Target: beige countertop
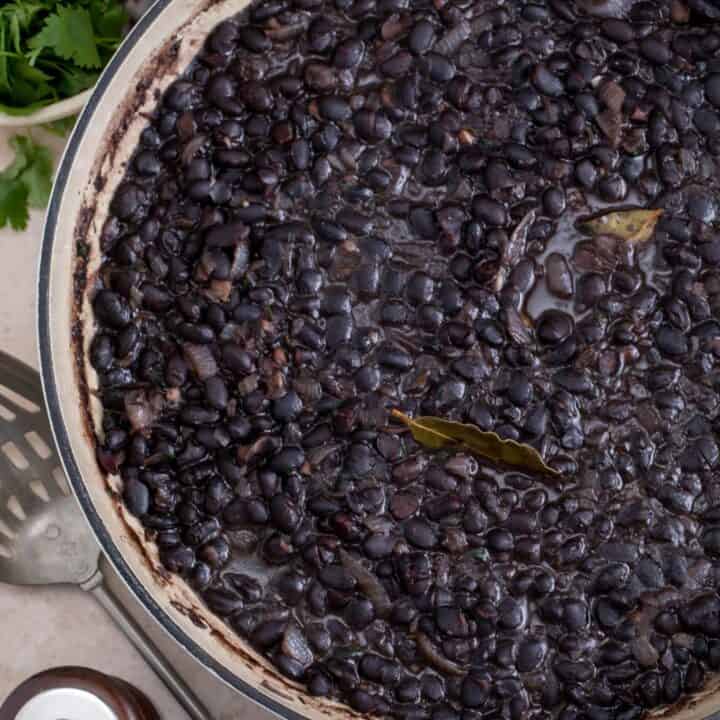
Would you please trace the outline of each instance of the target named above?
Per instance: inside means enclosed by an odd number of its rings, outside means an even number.
[[[22,588],[0,584],[0,634],[3,639],[3,649],[0,653],[0,701],[25,678],[44,669],[60,665],[84,665],[122,678],[141,688],[156,704],[164,720],[187,720],[187,716],[142,659],[95,601],[80,590],[62,587],[46,588]],[[15,232],[8,228],[0,229],[0,348],[37,368],[36,324],[35,320],[36,274],[43,218],[42,212],[34,211],[26,232]],[[214,720],[269,720],[271,715],[236,693],[204,669],[164,634],[153,618],[131,599],[119,580],[109,578],[118,595],[123,592],[128,607],[210,709]],[[10,133],[0,128],[0,168],[5,166],[11,157],[6,143]],[[48,142],[59,156],[64,141],[34,129],[33,135]]]

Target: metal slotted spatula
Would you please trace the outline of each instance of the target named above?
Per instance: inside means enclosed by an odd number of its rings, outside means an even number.
[[[139,626],[106,589],[99,566],[100,550],[68,486],[53,446],[52,436],[44,408],[40,379],[33,369],[0,351],[0,582],[21,585],[74,584],[91,593],[123,631],[193,720],[210,720],[210,715]]]

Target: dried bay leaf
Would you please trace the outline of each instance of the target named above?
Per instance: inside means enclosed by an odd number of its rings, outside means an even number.
[[[486,460],[527,472],[534,472],[559,478],[560,473],[547,465],[535,449],[527,445],[511,440],[504,440],[495,433],[481,430],[476,426],[428,416],[424,416],[413,419],[398,410],[392,410],[392,415],[408,426],[415,440],[422,445],[433,450],[463,448]]]
[[[593,235],[603,234],[618,237],[630,243],[643,243],[651,238],[659,219],[663,213],[662,209],[627,209],[604,213],[580,222],[581,229]]]

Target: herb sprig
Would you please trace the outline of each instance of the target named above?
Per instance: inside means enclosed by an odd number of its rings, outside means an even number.
[[[120,0],[11,0],[0,4],[0,111],[13,115],[26,115],[56,101],[76,94],[90,88],[120,42],[128,17]]]
[[[51,191],[53,167],[52,155],[49,149],[35,142],[31,137],[16,135],[11,138],[9,143],[15,154],[14,161],[0,173],[0,229],[9,223],[16,230],[26,229],[29,215],[28,208],[42,208],[46,206]]]

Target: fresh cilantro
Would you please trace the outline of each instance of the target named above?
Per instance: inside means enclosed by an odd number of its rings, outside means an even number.
[[[71,96],[79,93],[93,86],[97,80],[98,76],[97,72],[88,71],[77,68],[68,68],[62,70],[58,89],[62,95]]]
[[[107,63],[120,42],[128,22],[128,17],[120,0],[0,0],[0,112],[16,115],[28,114],[54,101],[80,93],[94,84],[101,69]]]
[[[47,204],[52,188],[53,161],[50,150],[45,146],[34,143],[30,137],[16,136],[13,148],[20,148],[28,161],[26,166],[19,176],[20,181],[24,184],[28,192],[28,203],[31,208],[43,209]]]
[[[50,151],[45,147],[34,142],[31,137],[15,135],[11,138],[10,145],[15,154],[12,163],[0,173],[0,228],[10,224],[13,229],[21,230],[26,228],[29,216],[28,207],[41,208],[46,205],[51,190],[53,165]]]
[[[123,5],[118,3],[113,0],[98,0],[95,2],[91,3],[89,8],[92,18],[92,23],[97,35],[102,38],[107,38],[111,40],[121,37],[128,18],[127,14]]]
[[[75,8],[58,6],[57,10],[45,19],[43,29],[28,41],[28,46],[33,49],[48,49],[59,58],[72,61],[81,68],[95,68],[102,67],[90,14],[85,8]]]
[[[29,217],[27,196],[28,192],[24,184],[18,181],[6,182],[0,180],[0,229],[9,223],[14,230],[25,230]]]

